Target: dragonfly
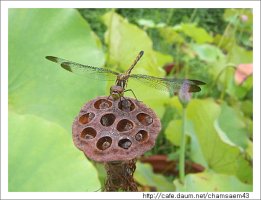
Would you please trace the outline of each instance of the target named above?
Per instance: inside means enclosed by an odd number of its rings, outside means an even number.
[[[123,97],[124,92],[131,91],[135,97],[137,99],[134,93],[131,89],[126,89],[128,80],[131,79],[138,81],[150,87],[163,91],[170,92],[174,94],[178,92],[183,88],[186,88],[187,92],[192,93],[201,91],[200,85],[204,85],[205,83],[201,81],[197,80],[186,79],[168,78],[163,78],[157,77],[141,74],[130,74],[144,53],[144,51],[140,51],[136,58],[127,71],[123,73],[116,72],[105,68],[100,68],[81,64],[53,56],[46,56],[45,58],[53,62],[58,63],[61,67],[70,72],[81,75],[88,76],[94,79],[110,81],[115,81],[115,85],[110,87],[110,96],[115,100],[119,99],[119,98]]]

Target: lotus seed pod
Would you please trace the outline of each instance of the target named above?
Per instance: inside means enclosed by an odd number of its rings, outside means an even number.
[[[125,161],[133,159],[143,154],[154,146],[157,136],[160,131],[161,127],[160,121],[152,109],[149,108],[144,104],[134,99],[127,97],[115,100],[105,97],[98,97],[88,102],[83,106],[78,115],[74,120],[72,129],[73,135],[73,139],[75,146],[81,150],[89,158],[98,162]]]

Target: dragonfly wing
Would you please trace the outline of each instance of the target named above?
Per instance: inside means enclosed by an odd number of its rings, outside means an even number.
[[[52,56],[46,56],[46,60],[47,59],[53,62],[60,64],[62,68],[63,68],[68,71],[73,72],[73,73],[89,77],[89,78],[94,79],[110,81],[115,81],[118,74],[117,72],[112,71],[108,69],[94,67],[86,65],[84,65],[70,61],[60,58]]]
[[[146,75],[138,74],[131,74],[129,78],[131,78],[140,82],[148,86],[162,91],[174,93],[179,92],[181,88],[187,88],[188,90],[188,92],[197,92],[201,91],[201,89],[199,85],[204,85],[205,83],[201,81],[196,80],[182,79],[176,79],[160,78]]]

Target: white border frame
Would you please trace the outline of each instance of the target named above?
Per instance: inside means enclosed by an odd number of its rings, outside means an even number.
[[[253,64],[254,68],[254,85],[253,99],[254,107],[254,125],[253,129],[254,135],[253,147],[254,145],[253,153],[255,162],[253,167],[254,179],[254,192],[250,193],[250,199],[260,198],[260,125],[259,127],[260,119],[260,1],[204,1],[206,2],[198,1],[137,1],[133,2],[129,1],[52,1],[2,1],[1,4],[1,110],[1,170],[1,182],[2,198],[9,199],[38,199],[39,197],[43,199],[84,199],[91,198],[95,199],[99,198],[114,199],[134,198],[132,199],[143,198],[142,193],[112,193],[90,192],[86,193],[80,192],[39,192],[35,193],[31,192],[8,192],[8,67],[8,8],[253,8],[254,18],[254,33],[253,37],[254,41],[254,60]],[[233,195],[237,193],[229,193]]]

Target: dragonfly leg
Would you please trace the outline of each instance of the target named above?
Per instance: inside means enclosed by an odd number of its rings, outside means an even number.
[[[125,101],[127,99],[123,96],[120,96],[120,100],[119,101],[121,105],[122,103],[122,97]]]
[[[132,89],[126,89],[128,90],[124,90],[124,92],[131,91],[133,95],[138,102],[142,102],[143,101],[139,101],[136,96]]]
[[[120,101],[122,101],[121,99],[122,97],[125,101],[129,101],[123,96],[121,96],[120,99]]]

